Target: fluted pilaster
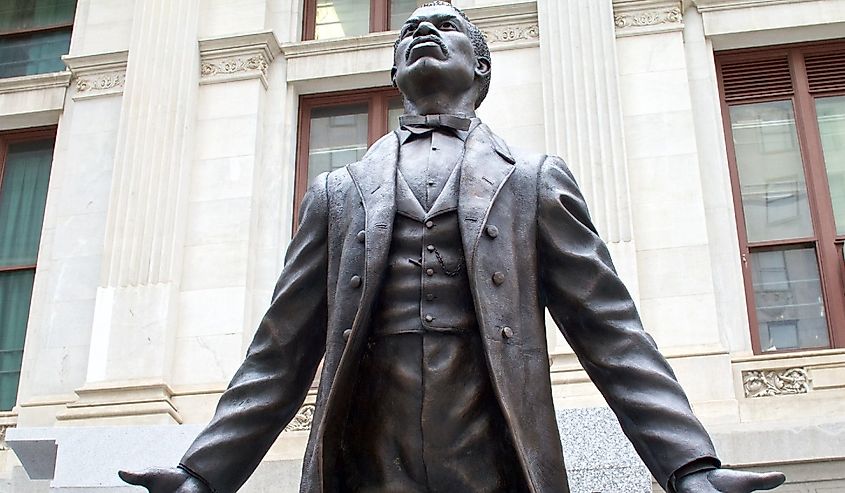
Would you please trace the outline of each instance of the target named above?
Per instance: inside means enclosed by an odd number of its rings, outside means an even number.
[[[200,72],[197,34],[200,0],[143,0],[135,3],[132,30],[117,139],[100,286],[97,296],[86,385],[77,391],[80,398],[61,419],[84,419],[129,415],[150,415],[152,421],[181,421],[170,401],[168,384],[178,312],[178,297],[185,226],[187,189],[193,144],[196,98]],[[127,410],[127,401],[142,400],[144,405]],[[137,395],[138,399],[120,397],[121,392]]]

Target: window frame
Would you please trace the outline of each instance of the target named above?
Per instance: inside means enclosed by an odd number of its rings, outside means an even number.
[[[370,23],[369,33],[373,33],[390,31],[390,0],[370,0]],[[316,28],[316,18],[317,4],[318,0],[305,0],[303,10],[302,37],[303,41],[315,40]],[[444,0],[450,3],[452,0]]]
[[[371,146],[389,131],[388,115],[389,103],[395,98],[401,98],[401,94],[394,86],[379,87],[347,91],[339,91],[304,95],[300,95],[297,131],[297,143],[294,186],[294,197],[293,226],[295,231],[298,225],[299,212],[302,200],[309,185],[308,178],[308,162],[309,154],[311,113],[313,109],[327,107],[366,103],[368,107],[368,138],[367,147]]]
[[[50,127],[40,127],[22,130],[18,130],[0,131],[0,189],[2,189],[6,166],[9,146],[12,144],[49,139],[53,140],[53,151],[55,154],[55,149],[57,133],[56,127],[52,126]],[[35,264],[0,266],[0,273],[28,271],[30,270],[37,275],[37,254]],[[30,292],[30,311],[32,303],[32,295]],[[0,409],[0,413],[8,412],[11,410],[4,410]],[[25,334],[28,330],[28,326],[24,328]],[[52,173],[52,162],[51,164],[51,175]]]
[[[0,31],[0,40],[3,39],[12,38],[35,34],[41,34],[64,30],[69,30],[72,37],[72,33],[75,19],[76,10],[78,7],[78,0],[74,3],[74,13],[69,22],[67,22],[29,28],[24,28],[7,31]],[[16,77],[26,76],[28,75],[22,75]],[[5,159],[5,155],[2,155],[3,159]],[[37,74],[28,74],[32,76]]]
[[[845,260],[843,256],[844,235],[837,235],[833,208],[815,105],[815,98],[845,96],[845,89],[810,91],[804,56],[828,53],[845,52],[845,41],[837,40],[715,52],[716,70],[735,216],[752,346],[754,354],[772,354],[840,348],[845,347]],[[805,177],[813,236],[783,240],[749,242],[742,201],[741,188],[730,116],[730,106],[769,102],[788,101],[793,105],[798,145]],[[816,254],[830,347],[788,349],[764,351],[761,345],[750,259],[752,253],[783,249],[788,246],[812,246]],[[728,103],[721,68],[725,63],[750,62],[785,56],[788,61],[792,86],[791,93],[750,97]]]

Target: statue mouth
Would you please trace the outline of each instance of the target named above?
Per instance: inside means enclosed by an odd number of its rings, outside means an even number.
[[[417,48],[424,49],[430,49],[434,47],[438,47],[440,51],[444,56],[448,57],[448,49],[445,44],[439,36],[431,35],[427,35],[416,38],[412,40],[405,52],[405,59],[409,61],[412,51]]]

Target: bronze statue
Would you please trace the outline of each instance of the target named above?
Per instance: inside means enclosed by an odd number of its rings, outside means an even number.
[[[482,34],[456,7],[435,1],[416,10],[403,26],[396,47],[392,80],[406,98],[402,128],[376,142],[361,161],[317,178],[304,198],[298,231],[292,239],[270,308],[259,326],[245,360],[221,398],[215,416],[175,468],[120,474],[125,481],[159,492],[234,492],[244,483],[303,402],[321,359],[325,359],[301,482],[301,492],[568,492],[567,479],[553,406],[543,313],[547,307],[639,454],[664,490],[681,493],[720,492],[741,493],[776,487],[786,479],[779,473],[762,474],[722,470],[709,436],[694,415],[673,371],[642,327],[637,311],[592,223],[577,184],[561,158],[512,150],[474,116],[487,93],[491,72],[490,55]]]

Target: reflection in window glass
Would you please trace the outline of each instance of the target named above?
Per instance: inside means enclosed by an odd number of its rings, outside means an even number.
[[[813,248],[798,248],[751,253],[752,271],[752,279],[761,347],[762,351],[770,351],[807,348],[829,347],[829,341],[816,254]]]
[[[816,100],[816,109],[831,197],[835,218],[837,234],[841,235],[845,234],[845,96],[822,98]]]
[[[731,106],[730,113],[740,185],[743,209],[749,242],[807,237],[813,234],[805,179],[798,141],[792,104],[789,100],[745,105]]]
[[[316,15],[315,39],[328,39],[362,35],[370,32],[370,0],[317,0]]]
[[[10,77],[62,71],[66,68],[60,57],[68,53],[70,44],[71,30],[67,28],[58,30],[6,36],[0,38],[0,77]]]
[[[403,101],[401,97],[390,100],[388,104],[388,117],[387,126],[389,131],[393,131],[399,129],[399,117],[404,114],[404,110]]]
[[[320,173],[335,170],[361,159],[366,151],[368,144],[368,104],[347,105],[313,109],[311,113],[309,148],[308,175],[309,183]]]
[[[0,4],[0,33],[14,31],[28,30],[72,23],[77,0],[3,0]]]

